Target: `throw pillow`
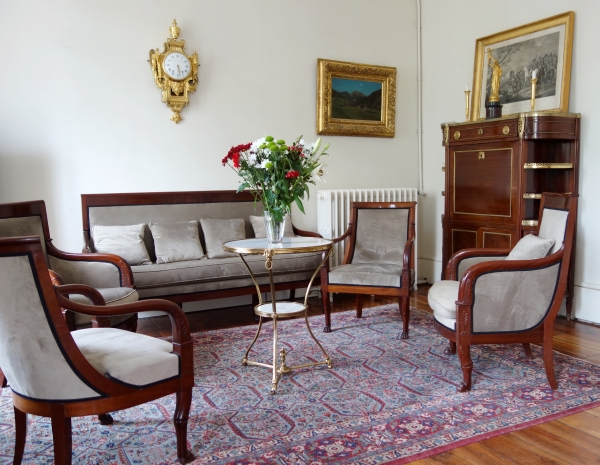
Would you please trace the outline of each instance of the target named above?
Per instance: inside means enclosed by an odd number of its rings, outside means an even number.
[[[200,220],[205,239],[206,249],[206,254],[207,258],[223,258],[237,255],[233,253],[224,251],[222,247],[225,242],[237,240],[245,239],[245,222],[242,218],[236,219],[209,219],[205,218]]]
[[[112,253],[120,256],[131,265],[143,265],[151,263],[150,258],[145,246],[143,238],[144,238],[145,224],[138,224],[136,225],[116,226],[96,225],[92,225],[91,233],[96,251],[102,253]]]
[[[518,242],[506,258],[506,260],[529,260],[542,258],[546,257],[554,244],[555,240],[541,238],[535,235],[526,235],[518,241]]]
[[[249,216],[254,232],[256,238],[266,238],[266,229],[263,216]],[[284,237],[295,237],[294,233],[293,228],[291,217],[288,213],[285,217],[284,233]]]
[[[153,236],[156,256],[156,263],[165,263],[192,260],[200,259],[205,255],[200,242],[198,226],[198,221],[190,221],[188,222],[166,223],[148,223]]]

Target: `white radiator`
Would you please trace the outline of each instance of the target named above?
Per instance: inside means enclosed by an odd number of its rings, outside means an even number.
[[[339,237],[347,230],[350,219],[350,205],[351,201],[374,202],[402,202],[417,201],[418,191],[414,188],[374,188],[372,189],[356,189],[322,190],[317,191],[317,225],[318,233],[328,239]],[[342,262],[344,255],[344,241],[334,245],[333,256],[331,260],[331,266],[337,266]],[[415,269],[415,277],[418,278],[417,261],[417,243],[418,207],[415,211],[415,241],[414,245]],[[415,290],[417,285],[415,280]]]

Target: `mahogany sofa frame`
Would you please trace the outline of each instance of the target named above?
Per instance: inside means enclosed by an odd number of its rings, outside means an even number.
[[[409,330],[409,318],[410,314],[409,305],[411,282],[411,270],[414,266],[415,216],[416,202],[351,202],[351,217],[348,229],[343,235],[332,240],[336,243],[347,239],[348,241],[342,265],[348,264],[352,262],[355,246],[358,213],[358,209],[388,209],[409,208],[407,241],[404,248],[401,281],[401,287],[361,286],[356,285],[332,284],[328,282],[329,261],[321,268],[321,281],[322,299],[325,316],[325,323],[324,332],[331,332],[331,305],[329,301],[329,292],[356,294],[357,318],[362,318],[363,295],[377,295],[397,297],[403,321],[402,339],[407,339]]]
[[[575,232],[577,213],[578,194],[565,194],[543,193],[540,205],[540,217],[543,222],[544,207],[555,208],[569,211],[563,247],[549,256],[533,260],[497,260],[478,263],[470,267],[461,279],[456,307],[456,329],[452,330],[434,319],[434,327],[439,334],[449,340],[449,346],[446,350],[446,354],[456,354],[457,347],[464,379],[458,389],[459,392],[471,391],[473,363],[470,353],[470,346],[478,344],[498,344],[521,343],[527,357],[532,358],[530,343],[542,345],[544,366],[550,386],[555,391],[558,386],[555,377],[553,355],[553,333],[554,323],[566,291]],[[514,270],[523,271],[540,269],[552,266],[561,262],[557,286],[548,313],[535,327],[525,331],[477,334],[472,332],[472,309],[475,297],[474,288],[478,278],[489,273]],[[474,248],[460,250],[450,258],[446,270],[446,280],[457,280],[459,263],[463,260],[472,257],[493,256],[507,256],[511,249]],[[537,229],[533,234],[538,235],[540,222]]]
[[[84,242],[83,252],[90,253],[90,232],[89,209],[95,207],[131,206],[140,205],[159,205],[205,203],[216,203],[249,202],[255,201],[253,194],[248,191],[237,193],[233,190],[222,190],[218,191],[192,191],[170,192],[125,193],[81,194]],[[209,291],[167,295],[151,297],[168,300],[176,303],[181,306],[184,302],[188,302],[249,295],[253,296],[253,304],[258,304],[258,297],[256,293],[256,288],[253,284],[249,286]],[[311,280],[307,279],[298,281],[279,283],[275,284],[275,291],[289,290],[291,300],[295,295],[295,289],[306,288]],[[317,233],[306,231],[293,227],[294,234],[311,237],[323,237]],[[261,292],[271,292],[269,284],[260,285]],[[317,277],[315,284],[319,284]]]

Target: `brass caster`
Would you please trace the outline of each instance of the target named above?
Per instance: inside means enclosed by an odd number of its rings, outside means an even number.
[[[328,333],[332,332],[331,331],[331,327],[329,326],[325,326],[323,330],[323,332]]]
[[[242,364],[243,366],[247,366],[248,364],[248,362],[247,364],[248,360],[247,358],[243,358],[242,360]]]
[[[408,332],[402,332],[401,337],[401,339],[408,339],[409,337]]]
[[[331,359],[329,358],[327,358],[326,361],[327,366],[331,369],[333,367],[333,363]]]
[[[446,355],[454,355],[456,354],[456,350],[453,351],[450,347],[446,347],[446,348],[443,353]]]

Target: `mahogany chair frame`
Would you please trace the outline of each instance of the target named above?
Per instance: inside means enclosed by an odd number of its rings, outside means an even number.
[[[569,210],[563,247],[549,256],[533,260],[499,260],[479,263],[470,267],[461,279],[456,307],[456,327],[454,331],[443,325],[434,319],[434,327],[439,334],[449,340],[449,346],[446,350],[446,354],[456,354],[457,348],[461,364],[463,380],[457,391],[462,392],[471,391],[473,364],[470,353],[470,346],[478,344],[496,344],[521,343],[527,357],[532,358],[530,343],[542,344],[544,366],[551,389],[556,390],[558,386],[555,377],[553,355],[553,331],[554,323],[566,291],[575,232],[577,213],[578,194],[557,194],[543,193],[540,205],[540,226],[543,219],[543,212],[545,207]],[[473,308],[475,293],[474,289],[478,278],[486,274],[502,271],[520,271],[535,270],[549,267],[561,262],[556,291],[546,316],[533,328],[523,331],[475,334],[472,330]],[[466,258],[488,256],[507,256],[511,249],[481,249],[464,249],[451,256],[446,269],[447,280],[457,280],[459,263]],[[539,234],[539,227],[533,234]]]
[[[409,319],[410,315],[409,304],[411,281],[411,269],[414,269],[415,214],[416,202],[352,202],[350,207],[351,211],[351,217],[348,229],[343,235],[332,240],[336,243],[347,240],[347,244],[342,265],[350,264],[353,258],[356,242],[358,210],[363,209],[409,209],[407,241],[404,248],[401,281],[401,287],[388,287],[335,284],[329,283],[328,278],[330,269],[329,260],[324,264],[321,270],[321,285],[322,299],[325,316],[325,323],[324,332],[331,332],[331,305],[329,299],[329,293],[343,293],[356,294],[356,318],[362,318],[363,295],[373,295],[397,297],[403,323],[402,339],[407,339],[409,331]]]
[[[18,465],[22,461],[26,438],[27,413],[51,418],[55,460],[56,464],[70,464],[72,451],[71,417],[102,414],[135,406],[175,393],[176,401],[174,420],[177,439],[177,456],[182,463],[188,463],[195,457],[187,448],[187,426],[194,383],[193,360],[193,346],[188,322],[182,310],[174,303],[156,299],[99,308],[95,306],[77,304],[63,295],[74,293],[102,297],[95,289],[84,285],[66,285],[55,288],[47,271],[46,261],[38,236],[0,239],[3,246],[2,254],[26,254],[30,256],[37,271],[40,288],[46,302],[49,320],[56,338],[71,367],[88,386],[100,393],[100,397],[89,400],[66,401],[58,400],[35,400],[12,392],[15,416],[16,438],[14,463]],[[144,387],[136,387],[115,382],[99,373],[87,360],[77,346],[63,317],[61,307],[88,315],[116,316],[134,312],[163,311],[169,315],[173,331],[173,351],[180,359],[180,376]]]
[[[68,261],[91,262],[100,262],[113,264],[119,270],[120,284],[121,287],[126,287],[135,288],[133,274],[129,265],[124,259],[117,255],[112,254],[88,253],[71,253],[62,251],[54,246],[50,233],[48,219],[44,200],[29,201],[14,203],[6,203],[0,204],[0,219],[6,219],[39,216],[42,226],[44,237],[39,239],[44,241],[47,255]],[[124,329],[135,332],[137,325],[137,314],[134,315],[118,326]],[[97,319],[95,314],[92,323],[93,327],[110,327],[110,318],[105,318]],[[65,317],[71,329],[75,329],[73,316],[70,312],[66,312]],[[62,283],[59,276],[54,272],[53,277],[57,283]],[[47,262],[47,266],[51,265]]]

